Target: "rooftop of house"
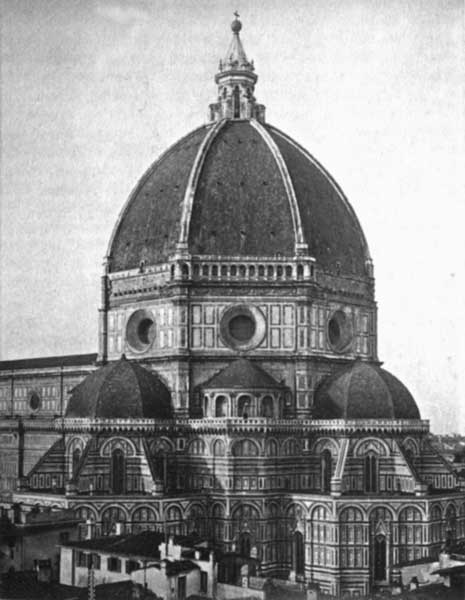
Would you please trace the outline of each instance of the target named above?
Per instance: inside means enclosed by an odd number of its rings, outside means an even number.
[[[146,531],[136,534],[127,534],[101,537],[76,541],[70,541],[62,544],[62,546],[75,548],[83,551],[92,552],[98,552],[120,556],[128,556],[132,558],[161,560],[161,556],[159,546],[168,540],[163,532]],[[189,562],[188,558],[194,558],[194,550],[199,549],[201,553],[200,558],[205,560],[205,541],[198,537],[192,536],[175,536],[171,539],[174,545],[181,546],[182,550],[182,560],[178,562]],[[172,570],[181,567],[168,567]]]

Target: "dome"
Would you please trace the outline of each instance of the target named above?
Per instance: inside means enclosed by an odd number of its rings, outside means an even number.
[[[170,393],[166,386],[153,374],[136,363],[123,358],[119,361],[105,365],[89,375],[72,390],[65,417],[70,418],[102,418],[106,419],[151,418],[170,418],[172,413]]]
[[[420,419],[420,414],[414,399],[404,384],[389,372],[379,367],[357,361],[353,364],[340,370],[323,380],[315,393],[313,417],[317,419]]]
[[[301,251],[315,258],[317,267],[325,271],[362,277],[367,275],[368,249],[362,229],[354,212],[338,185],[321,165],[291,138],[272,126],[254,119],[234,119],[224,118],[196,129],[176,143],[151,166],[136,186],[120,216],[113,233],[109,248],[109,270],[115,272],[138,268],[142,262],[147,265],[166,262],[180,247],[194,255],[233,257],[248,256],[273,257],[277,255],[294,256]]]

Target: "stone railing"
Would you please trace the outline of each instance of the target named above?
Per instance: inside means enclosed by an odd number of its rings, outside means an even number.
[[[166,263],[158,265],[146,266],[141,263],[140,268],[109,275],[112,296],[123,296],[138,293],[152,293],[171,283],[188,282],[266,282],[293,283],[303,281],[314,281],[316,277],[315,259],[309,256],[289,257],[278,256],[274,257],[244,256],[221,257],[207,256],[198,257],[194,256],[184,259],[177,258]]]
[[[55,418],[54,426],[55,430],[76,431],[91,431],[95,430],[106,431],[120,431],[124,430],[139,431],[150,431],[169,430],[175,432],[204,431],[210,430],[285,431],[303,431],[307,433],[319,432],[343,434],[384,432],[389,433],[414,432],[429,432],[429,420],[381,419],[327,420],[305,419],[277,419],[262,417],[254,417],[245,419],[241,417],[212,418],[192,419],[185,418],[169,419],[111,419],[89,418]]]

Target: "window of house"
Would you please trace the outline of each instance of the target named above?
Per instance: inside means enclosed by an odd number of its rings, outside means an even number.
[[[200,592],[206,594],[208,591],[208,573],[204,571],[201,571],[200,576]]]
[[[117,572],[121,572],[121,561],[119,558],[115,557],[109,557],[107,560],[107,569],[108,571]]]
[[[87,556],[84,552],[80,551],[79,550],[76,554],[76,566],[81,567],[87,567],[87,560],[86,556]]]
[[[140,568],[138,561],[132,560],[127,560],[126,563],[126,573],[129,574],[136,570]]]

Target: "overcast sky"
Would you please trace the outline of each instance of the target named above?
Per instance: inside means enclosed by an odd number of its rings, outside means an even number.
[[[242,39],[249,58],[254,58],[258,77],[256,98],[267,106],[267,119],[301,143],[324,164],[346,192],[363,225],[374,261],[379,309],[379,354],[386,368],[402,379],[413,393],[424,418],[430,418],[435,432],[465,430],[465,322],[464,71],[464,9],[462,0],[236,0],[2,0],[1,265],[1,355],[3,359],[97,351],[97,311],[101,264],[112,228],[122,204],[144,170],[168,145],[206,120],[208,103],[215,99],[214,73],[230,42],[232,13],[237,7],[243,22]]]

